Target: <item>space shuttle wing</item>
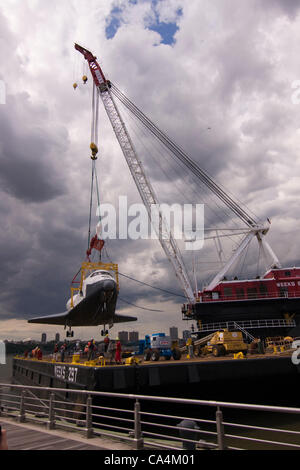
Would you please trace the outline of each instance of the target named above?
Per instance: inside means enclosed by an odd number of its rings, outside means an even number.
[[[85,325],[85,320],[87,325],[90,325],[91,316],[89,310],[94,310],[89,308],[89,302],[92,296],[88,298],[84,298],[81,302],[71,309],[62,313],[47,315],[40,317],[36,317],[29,320],[28,319],[28,323],[35,323],[48,324],[70,326],[68,325],[79,326]]]
[[[136,317],[115,314],[115,309],[117,298],[117,292],[115,289],[111,295],[109,304],[106,303],[105,298],[106,293],[104,289],[103,283],[99,282],[93,290],[76,305],[69,310],[61,313],[36,317],[27,321],[30,323],[36,323],[54,325],[62,325],[67,327],[86,326],[93,326],[133,321],[137,321]]]
[[[60,313],[57,314],[47,315],[40,317],[36,317],[28,320],[28,323],[37,323],[46,324],[61,325],[65,325],[70,313],[71,312],[68,311]]]
[[[137,321],[137,317],[128,316],[124,315],[115,314],[113,318],[113,323],[119,323],[133,321]]]

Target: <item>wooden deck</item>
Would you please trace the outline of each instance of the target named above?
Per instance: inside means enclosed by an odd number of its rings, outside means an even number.
[[[0,420],[2,427],[7,433],[8,449],[11,450],[111,450],[133,450],[133,448],[125,443],[120,442],[97,437],[91,439],[87,439],[81,436],[77,433],[57,430],[49,431],[38,425],[24,424],[20,424],[11,419],[1,417]]]

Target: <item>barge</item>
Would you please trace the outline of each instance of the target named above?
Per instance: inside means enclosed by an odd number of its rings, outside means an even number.
[[[169,361],[148,362],[130,365],[87,365],[79,363],[54,362],[50,359],[38,360],[15,357],[13,361],[13,383],[37,386],[41,386],[41,398],[43,387],[100,391],[116,393],[136,393],[148,395],[173,396],[217,400],[261,402],[277,403],[279,399],[292,399],[292,395],[299,389],[300,367],[292,361],[292,351],[285,351],[284,353],[274,354],[255,355],[236,360],[231,357],[221,358],[210,357]],[[68,392],[64,391],[60,397],[68,401]]]

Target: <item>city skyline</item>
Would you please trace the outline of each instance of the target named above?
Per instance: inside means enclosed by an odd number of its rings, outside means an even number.
[[[57,342],[65,342],[66,340],[65,338],[60,338],[61,335],[59,333],[55,333],[55,335],[49,335],[45,333],[41,333],[40,339],[28,338],[21,339],[5,338],[1,341],[16,342],[17,343],[36,342],[44,343]],[[114,334],[108,333],[108,336],[113,340],[117,338],[126,342],[137,342],[145,337],[141,335],[139,331],[129,331],[123,330]],[[170,327],[168,331],[158,331],[153,333],[163,333],[167,336],[169,336],[173,339],[187,339],[194,330],[182,330],[181,334],[180,336],[177,327]],[[68,342],[72,342],[80,341],[85,342],[92,338],[90,337],[83,338],[75,337],[71,339],[67,338]],[[104,341],[104,337],[94,338],[97,342]],[[172,337],[171,331],[172,329],[173,335]]]

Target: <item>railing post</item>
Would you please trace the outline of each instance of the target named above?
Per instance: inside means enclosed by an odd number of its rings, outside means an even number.
[[[92,419],[92,397],[89,395],[87,399],[86,408],[86,436],[87,438],[91,438],[93,436]]]
[[[24,389],[21,390],[20,401],[20,412],[18,418],[19,422],[24,422],[25,420],[25,393]]]
[[[55,415],[54,404],[55,394],[53,393],[50,394],[49,407],[49,418],[47,424],[47,428],[50,430],[55,428]]]
[[[136,450],[138,450],[143,449],[144,445],[144,441],[142,437],[141,427],[140,412],[140,404],[138,400],[136,400],[134,408],[134,446]]]
[[[216,413],[216,418],[217,436],[218,446],[218,450],[223,450],[225,449],[224,438],[224,431],[223,420],[223,416],[222,412],[218,406]]]

